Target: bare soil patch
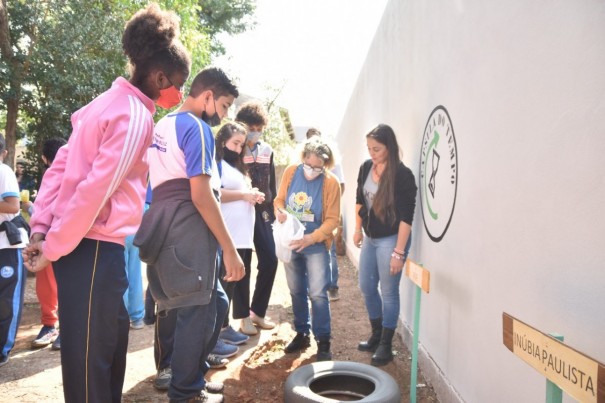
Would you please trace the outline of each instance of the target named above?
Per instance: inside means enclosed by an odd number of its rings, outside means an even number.
[[[284,354],[283,348],[293,337],[291,302],[283,268],[280,263],[268,314],[278,325],[275,329],[262,331],[240,347],[240,351],[224,369],[209,371],[207,378],[225,383],[225,402],[245,403],[283,402],[284,384],[289,374],[298,367],[315,361],[316,346],[314,342],[306,351],[300,354]],[[62,384],[59,352],[52,351],[49,347],[39,350],[31,350],[30,345],[41,327],[39,306],[35,293],[35,278],[29,276],[24,313],[16,344],[8,364],[0,369],[0,401],[13,402],[63,402]],[[369,335],[369,325],[365,308],[357,283],[356,269],[346,257],[339,257],[340,271],[339,283],[341,299],[332,303],[332,352],[334,360],[370,363],[371,354],[357,351],[357,343]],[[166,393],[159,392],[152,387],[156,372],[153,357],[153,326],[146,326],[143,330],[130,330],[127,370],[122,402],[167,402]],[[394,342],[395,360],[381,368],[392,376],[400,386],[403,402],[408,402],[411,358],[400,337],[396,336]],[[419,388],[417,394],[419,402],[438,402],[433,389],[428,385]],[[417,383],[425,385],[425,380],[420,372]]]

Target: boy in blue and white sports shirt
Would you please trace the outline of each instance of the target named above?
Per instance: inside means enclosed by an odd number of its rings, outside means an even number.
[[[151,292],[158,306],[157,337],[162,348],[155,350],[158,375],[154,384],[159,389],[166,388],[171,402],[201,401],[222,402],[222,384],[206,382],[203,377],[208,368],[205,361],[216,342],[227,307],[227,298],[218,280],[217,250],[222,247],[227,281],[237,281],[244,276],[244,267],[224,223],[218,202],[220,182],[214,157],[215,147],[213,134],[210,127],[219,124],[238,94],[238,90],[222,70],[210,67],[201,71],[194,79],[188,96],[179,109],[161,119],[156,125],[152,145],[148,153],[153,201],[135,238],[135,245],[139,246],[141,259],[148,264],[148,278]]]

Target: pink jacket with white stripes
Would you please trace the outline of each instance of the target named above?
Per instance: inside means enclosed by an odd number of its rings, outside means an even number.
[[[73,131],[67,144],[59,150],[52,165],[45,174],[34,207],[34,214],[29,222],[33,233],[47,234],[42,253],[50,260],[54,261],[72,252],[83,238],[87,238],[124,244],[124,238],[135,233],[141,221],[147,180],[148,168],[146,153],[151,143],[154,123],[152,115],[155,111],[154,102],[124,78],[117,78],[111,88],[72,115],[71,119]]]

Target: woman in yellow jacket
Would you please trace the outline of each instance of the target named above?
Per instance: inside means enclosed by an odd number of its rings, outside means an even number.
[[[320,138],[311,138],[305,143],[301,156],[301,163],[292,165],[286,168],[274,204],[276,217],[279,222],[285,222],[288,213],[298,218],[305,225],[304,237],[300,240],[292,242],[292,257],[289,263],[285,263],[287,281],[292,299],[296,336],[285,348],[286,354],[302,350],[310,345],[310,330],[312,330],[318,346],[317,361],[331,360],[330,344],[331,330],[330,308],[327,292],[331,277],[329,266],[329,252],[334,232],[338,225],[340,213],[340,193],[339,180],[328,170],[334,166],[334,157],[330,148]],[[311,319],[307,300],[308,296],[311,300],[313,316]]]

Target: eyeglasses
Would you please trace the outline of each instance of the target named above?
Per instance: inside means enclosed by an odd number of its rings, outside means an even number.
[[[323,167],[313,167],[305,163],[303,165],[305,169],[310,170],[314,172],[320,173],[324,172],[325,168]]]

